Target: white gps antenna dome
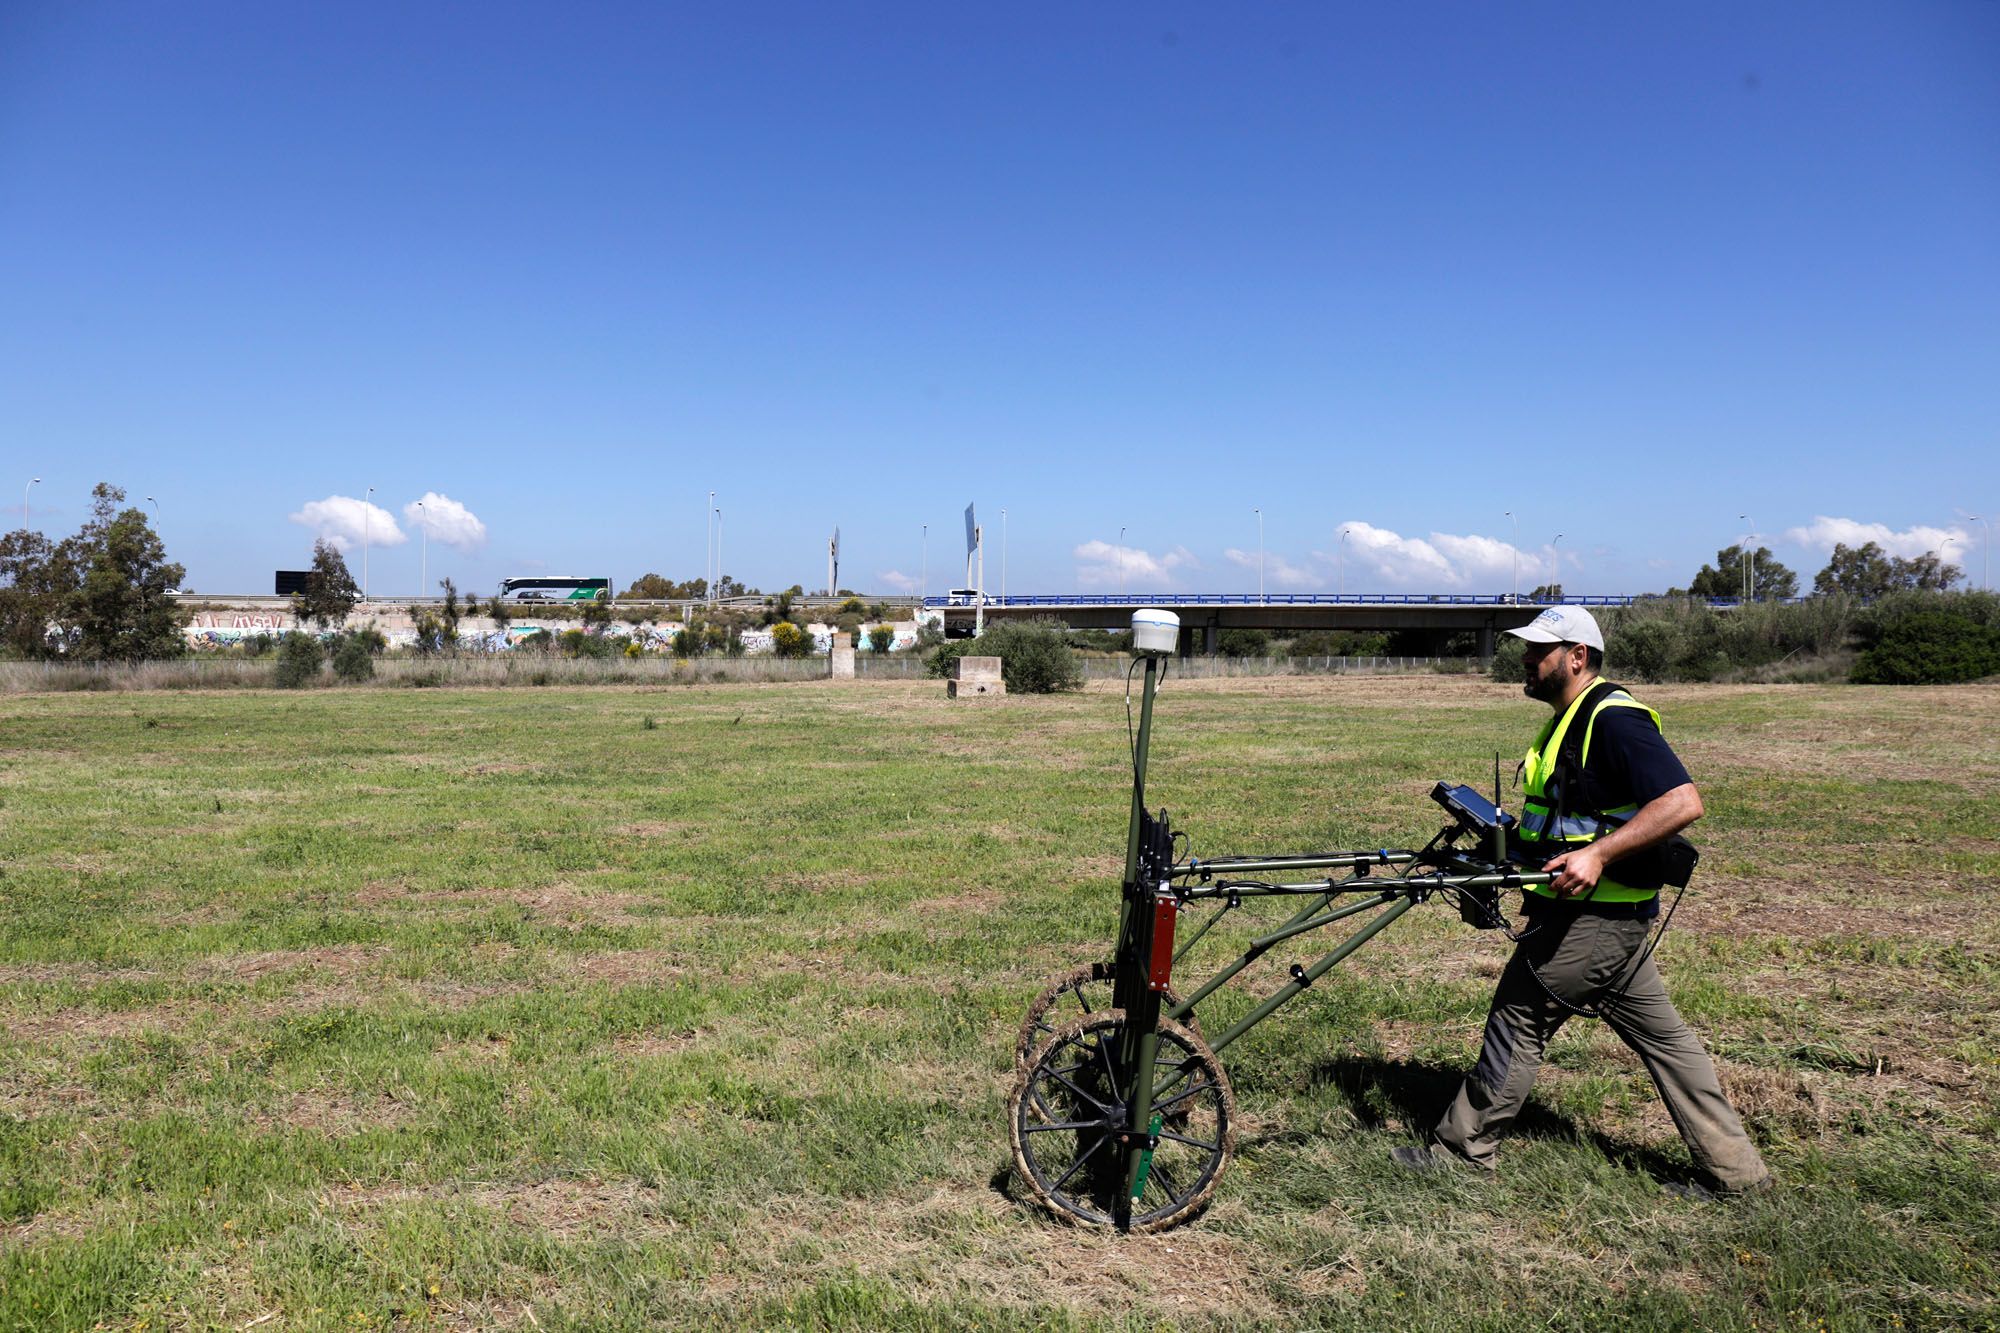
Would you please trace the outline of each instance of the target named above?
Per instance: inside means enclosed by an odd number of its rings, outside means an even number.
[[[1131,620],[1134,652],[1140,654],[1172,654],[1177,650],[1180,636],[1180,620],[1176,613],[1159,608],[1140,608],[1133,613]]]

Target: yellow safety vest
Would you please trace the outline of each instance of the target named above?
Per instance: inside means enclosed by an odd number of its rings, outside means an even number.
[[[1628,707],[1644,710],[1659,728],[1660,715],[1617,686],[1606,692],[1593,683],[1557,718],[1552,720],[1526,755],[1523,766],[1525,798],[1517,839],[1530,860],[1539,855],[1544,860],[1592,842],[1619,827],[1639,809],[1636,804],[1598,810],[1576,808],[1582,794],[1551,787],[1565,737],[1586,701],[1597,696],[1583,720],[1584,734],[1572,779],[1579,779],[1587,760],[1597,714],[1606,707]],[[1605,873],[1592,893],[1571,899],[1609,903],[1642,902],[1657,896],[1658,886],[1642,888],[1626,885]],[[1530,886],[1526,891],[1553,900],[1558,896],[1546,886]]]

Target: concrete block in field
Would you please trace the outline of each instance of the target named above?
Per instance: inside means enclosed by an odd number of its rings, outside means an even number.
[[[830,655],[831,679],[854,679],[856,675],[855,662],[855,650],[852,644],[852,634],[845,632],[838,632],[833,635]]]
[[[947,682],[948,698],[999,697],[1005,694],[1000,658],[996,656],[966,656],[958,659],[954,665],[954,674]]]

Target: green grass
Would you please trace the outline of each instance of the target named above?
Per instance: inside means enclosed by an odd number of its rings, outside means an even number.
[[[1245,1120],[1238,1153],[1207,1216],[1162,1238],[1123,1240],[1051,1224],[1011,1184],[1002,1111],[1018,1014],[1045,976],[1104,954],[1112,927],[1128,797],[1124,706],[1116,691],[955,706],[930,682],[581,689],[0,695],[0,1328],[355,1328],[882,1327],[1950,1328],[1999,1324],[2000,936],[2000,691],[1695,686],[1646,690],[1704,789],[1703,870],[1660,954],[1676,999],[1711,1044],[1783,1189],[1742,1206],[1689,1205],[1657,1188],[1688,1161],[1638,1065],[1596,1024],[1566,1028],[1497,1178],[1408,1179],[1386,1157],[1433,1118],[1470,1062],[1504,943],[1435,906],[1413,914],[1224,1056]],[[1150,792],[1205,854],[1418,843],[1430,833],[1429,780],[1490,776],[1494,749],[1515,758],[1540,717],[1515,691],[1472,680],[1169,681],[1159,708]],[[1254,1002],[1246,991],[1203,1006],[1214,1031]],[[1267,990],[1310,939],[1255,969]]]

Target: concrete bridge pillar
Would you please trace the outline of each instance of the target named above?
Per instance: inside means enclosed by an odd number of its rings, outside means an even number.
[[[1478,636],[1478,654],[1482,660],[1490,660],[1494,656],[1495,646],[1495,628],[1489,621],[1480,628]]]

